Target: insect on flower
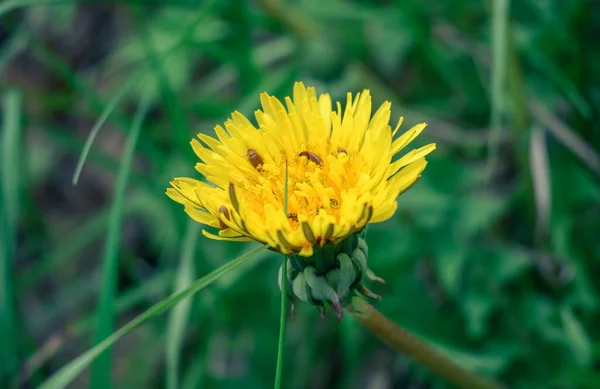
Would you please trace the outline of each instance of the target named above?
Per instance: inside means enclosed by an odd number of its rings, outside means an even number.
[[[364,276],[379,280],[367,267],[368,250],[363,238],[366,224],[385,221],[393,215],[397,207],[397,197],[417,182],[427,163],[424,157],[435,149],[435,144],[429,144],[394,159],[427,125],[418,124],[394,140],[402,122],[402,117],[393,131],[389,124],[391,103],[385,102],[371,117],[372,108],[370,92],[366,90],[353,97],[349,92],[344,109],[338,101],[334,111],[329,95],[323,94],[318,97],[314,88],[307,88],[301,83],[295,83],[292,98],[286,96],[284,103],[264,92],[261,96],[262,109],[255,112],[257,127],[238,111],[224,125],[215,127],[216,138],[201,134],[190,143],[201,161],[195,169],[206,178],[206,182],[190,178],[175,178],[166,194],[184,206],[188,215],[196,221],[219,230],[217,235],[203,229],[203,235],[213,239],[235,241],[253,240],[265,244],[273,250],[289,255],[290,296],[318,305],[329,302],[340,312],[340,300],[346,298],[351,289],[369,295],[360,282]],[[286,164],[288,183],[287,212],[284,212],[284,185],[286,181]]]

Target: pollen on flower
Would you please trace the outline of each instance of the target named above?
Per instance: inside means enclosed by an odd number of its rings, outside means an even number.
[[[284,99],[285,106],[277,99],[265,93],[261,95],[262,110],[255,111],[257,126],[236,111],[223,127],[215,127],[216,139],[200,133],[191,145],[202,162],[195,167],[209,183],[189,178],[176,178],[166,193],[173,199],[185,205],[186,212],[196,221],[219,229],[218,236],[204,230],[207,237],[225,240],[253,240],[261,242],[280,252],[311,256],[315,245],[338,241],[361,230],[369,223],[381,222],[392,216],[396,208],[396,198],[416,182],[426,165],[425,156],[436,148],[431,144],[409,152],[397,159],[393,158],[424,129],[425,124],[417,125],[396,139],[392,139],[400,124],[393,131],[389,125],[390,103],[385,103],[371,116],[371,99],[368,89],[353,97],[349,93],[344,111],[338,102],[334,112],[328,95],[317,96],[314,88],[307,88],[301,83],[295,83],[293,98]],[[285,204],[286,161],[287,165],[287,213]]]

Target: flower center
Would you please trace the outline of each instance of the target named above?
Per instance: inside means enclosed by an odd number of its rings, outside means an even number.
[[[334,149],[329,155],[321,155],[308,150],[301,151],[293,158],[288,161],[288,219],[292,228],[296,227],[299,223],[312,220],[322,212],[334,217],[336,221],[340,220],[341,209],[347,196],[355,195],[352,200],[356,201],[356,191],[358,186],[367,182],[370,176],[363,174],[366,164],[362,156],[358,153],[349,152],[341,148]],[[283,210],[284,199],[285,165],[279,166],[274,164],[264,163],[262,157],[254,150],[249,150],[248,157],[250,161],[259,173],[254,180],[248,181],[236,190],[238,195],[257,213],[262,214],[264,207],[268,204],[276,210]]]

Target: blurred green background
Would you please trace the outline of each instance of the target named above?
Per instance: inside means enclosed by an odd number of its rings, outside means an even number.
[[[600,388],[600,292],[596,281],[600,275],[600,1],[503,0],[303,1],[133,1],[81,3],[75,1],[7,0],[0,3],[0,197],[1,203],[0,284],[0,388],[33,388],[92,345],[98,326],[112,332],[112,322],[95,319],[115,315],[117,328],[177,289],[256,246],[208,240],[164,192],[173,176],[195,176],[190,139],[198,132],[209,133],[235,109],[249,115],[258,107],[261,91],[281,97],[291,94],[293,82],[299,79],[338,100],[368,87],[376,104],[392,100],[392,121],[405,116],[404,130],[424,120],[430,124],[415,144],[438,143],[421,181],[399,199],[399,210],[390,221],[369,227],[370,267],[388,283],[371,287],[384,298],[375,306],[395,321],[439,346],[466,367],[501,380],[510,388]],[[69,387],[81,389],[110,376],[113,388],[272,388],[276,361],[280,295],[276,280],[280,257],[270,253],[219,280],[191,300],[122,338],[112,350],[112,369],[79,376]],[[450,388],[446,383],[386,348],[348,316],[338,324],[330,314],[323,325],[312,306],[296,306],[296,321],[288,325],[285,350],[284,388]],[[95,124],[102,125],[76,186],[71,182],[85,140]],[[127,153],[127,136],[140,129],[133,158]]]

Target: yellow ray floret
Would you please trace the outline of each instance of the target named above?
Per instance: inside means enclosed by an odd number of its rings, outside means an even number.
[[[301,83],[295,83],[292,99],[286,98],[283,104],[276,98],[265,93],[261,95],[262,110],[255,111],[258,127],[237,111],[224,125],[215,127],[216,138],[201,134],[190,143],[201,161],[195,168],[212,184],[189,178],[175,178],[166,194],[184,206],[189,216],[200,223],[219,229],[218,235],[204,231],[204,235],[212,239],[242,241],[249,240],[259,241],[285,254],[313,255],[313,245],[339,241],[361,230],[369,223],[381,222],[393,216],[397,206],[396,198],[416,182],[426,165],[425,156],[435,149],[435,143],[408,152],[401,157],[394,159],[426,126],[423,122],[393,140],[403,118],[393,132],[389,125],[391,104],[387,101],[372,115],[370,91],[366,90],[353,97],[349,92],[345,108],[338,102],[334,112],[329,94],[317,96],[314,88],[307,88]],[[286,162],[288,166],[288,212],[284,213],[284,193]]]

